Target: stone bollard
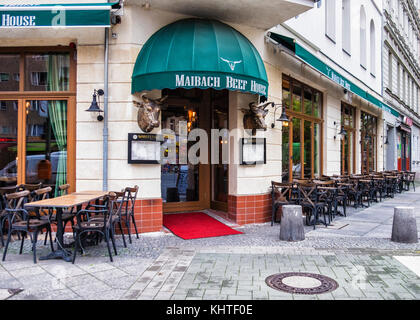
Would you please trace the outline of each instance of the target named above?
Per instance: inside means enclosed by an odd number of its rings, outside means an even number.
[[[298,205],[282,205],[282,215],[280,227],[280,240],[287,241],[300,241],[305,239],[302,215],[302,207]]]
[[[394,210],[393,224],[391,241],[402,243],[418,243],[418,236],[416,220],[416,216],[414,212],[414,207],[395,207]]]

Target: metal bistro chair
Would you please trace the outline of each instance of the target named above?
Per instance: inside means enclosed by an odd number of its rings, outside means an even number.
[[[317,189],[318,197],[319,201],[322,201],[328,204],[328,212],[329,222],[331,222],[333,217],[338,213],[338,189],[335,185],[335,181],[331,180],[314,180],[313,182],[317,185]]]
[[[406,172],[405,178],[404,180],[405,186],[405,190],[409,192],[410,186],[411,183],[415,192],[415,180],[416,172]]]
[[[126,204],[127,200],[125,197],[125,192],[113,192],[116,196],[115,200],[112,203],[111,212],[112,216],[111,220],[112,226],[111,230],[114,236],[115,232],[116,225],[118,225],[120,232],[122,236],[124,247],[128,247],[127,246],[122,226],[122,219],[123,209]],[[97,214],[89,220],[91,221],[95,220],[98,221],[103,220],[103,215]],[[89,205],[92,207],[105,209],[107,205]]]
[[[302,206],[303,211],[306,211],[306,221],[307,225],[311,225],[311,218],[313,218],[313,225],[315,229],[317,223],[320,221],[319,217],[322,213],[323,217],[323,221],[321,221],[326,227],[328,224],[325,217],[325,209],[329,210],[328,209],[328,203],[319,200],[317,186],[316,184],[298,184],[297,189],[298,187],[298,199],[297,204]]]
[[[28,201],[32,201],[33,195],[33,191],[37,190],[42,188],[42,182],[40,182],[36,184],[21,184],[17,186],[16,187],[16,192],[18,192],[22,191],[27,190],[31,192],[28,198]]]
[[[130,223],[130,219],[134,225],[135,230],[137,238],[138,240],[138,232],[135,220],[134,212],[135,208],[135,203],[137,195],[139,188],[136,184],[134,187],[126,187],[124,190],[126,202],[125,205],[125,212],[123,213],[126,227],[127,227],[128,231],[129,240],[130,244],[132,243],[131,236]]]
[[[271,182],[272,188],[271,192],[272,200],[272,216],[271,227],[276,222],[281,222],[281,215],[279,221],[276,220],[276,216],[278,209],[284,205],[293,204],[295,203],[294,194],[295,194],[294,189],[295,185],[291,183],[281,183],[273,181]]]
[[[0,188],[0,233],[1,243],[3,247],[4,245],[3,232],[4,223],[7,217],[7,213],[5,210],[7,207],[7,203],[6,194],[15,193],[16,191],[16,186],[10,187],[4,187]]]
[[[38,233],[45,229],[50,236],[50,240],[51,250],[54,251],[51,232],[51,227],[48,221],[40,219],[39,211],[29,212],[22,207],[26,202],[30,192],[26,190],[19,192],[6,195],[7,200],[12,200],[8,204],[8,206],[14,202],[15,206],[6,208],[8,225],[9,225],[7,241],[5,246],[2,260],[5,261],[6,256],[12,233],[17,231],[21,236],[21,244],[19,254],[22,253],[25,237],[28,233],[31,239],[34,263],[37,263],[36,254],[36,246],[38,237]]]
[[[70,223],[73,228],[74,224],[74,219],[75,215],[73,212],[74,208],[71,208],[70,211],[65,210],[64,212],[63,210],[62,216],[63,230],[65,230],[67,223],[70,222]],[[50,224],[57,224],[56,210],[50,210],[49,215],[47,216],[43,215],[41,219],[45,219],[48,218]],[[62,195],[63,195],[67,194],[68,190],[71,186],[68,184],[63,184],[65,185],[61,185],[57,188],[61,191]],[[42,199],[38,197],[38,200],[41,200],[49,197],[47,196],[49,195],[44,194]],[[44,241],[44,245],[46,244],[47,238],[47,236]],[[50,186],[50,194],[52,190]],[[37,192],[36,190],[35,193]]]
[[[111,263],[113,260],[109,240],[111,240],[115,254],[117,255],[114,236],[112,230],[112,208],[116,199],[115,193],[111,192],[106,197],[107,208],[83,209],[78,211],[76,215],[76,223],[73,228],[75,233],[75,250],[74,248],[72,263],[74,264],[77,252],[80,249],[83,254],[83,247],[81,242],[83,234],[95,233],[105,238]],[[100,217],[104,219],[97,219]]]

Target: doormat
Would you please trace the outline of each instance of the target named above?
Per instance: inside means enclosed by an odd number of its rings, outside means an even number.
[[[213,237],[242,234],[242,232],[233,229],[206,214],[202,212],[189,212],[191,213],[168,214],[163,215],[163,225],[173,233],[184,240]]]

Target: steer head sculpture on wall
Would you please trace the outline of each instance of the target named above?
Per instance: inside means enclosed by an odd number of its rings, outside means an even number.
[[[145,93],[141,95],[142,102],[133,101],[134,104],[138,109],[137,119],[138,125],[143,132],[147,133],[151,132],[154,128],[159,127],[160,124],[159,117],[161,109],[161,106],[168,96],[165,96],[159,99],[155,99],[147,98]]]
[[[257,129],[261,129],[266,130],[267,126],[265,122],[265,118],[269,111],[266,108],[274,103],[270,102],[264,102],[257,105],[254,101],[249,104],[249,109],[241,109],[244,114],[243,121],[244,129],[252,129],[252,134],[254,135]]]

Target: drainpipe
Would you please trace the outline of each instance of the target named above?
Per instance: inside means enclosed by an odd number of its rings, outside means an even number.
[[[109,49],[109,28],[107,27],[105,28],[104,59],[104,115],[103,138],[103,191],[108,191],[108,71]]]

